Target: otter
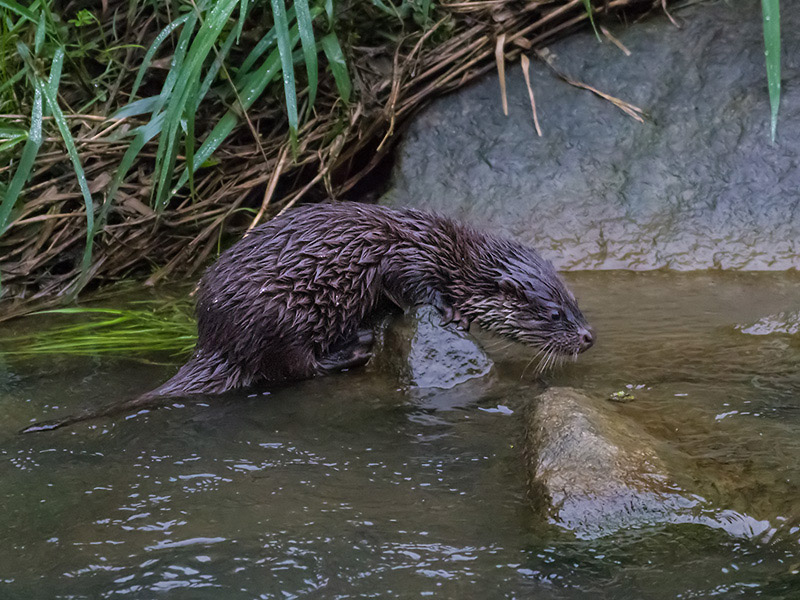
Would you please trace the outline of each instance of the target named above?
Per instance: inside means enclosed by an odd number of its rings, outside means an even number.
[[[576,301],[551,264],[528,246],[486,233],[444,217],[414,209],[397,209],[347,202],[310,205],[293,209],[254,229],[226,251],[205,273],[198,287],[196,311],[198,338],[193,356],[165,384],[141,396],[97,411],[30,425],[23,432],[46,431],[88,419],[154,406],[159,399],[221,393],[239,388],[304,379],[364,365],[371,356],[373,333],[368,323],[382,301],[389,300],[403,309],[427,303],[441,312],[443,325],[454,322],[466,330],[473,322],[490,331],[539,349],[545,365],[560,357],[575,357],[593,345],[594,336]]]

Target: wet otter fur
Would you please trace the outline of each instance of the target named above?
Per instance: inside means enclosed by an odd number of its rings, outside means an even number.
[[[386,297],[402,308],[423,304],[432,305],[442,313],[444,323],[456,322],[466,329],[474,321],[483,328],[538,348],[545,364],[559,357],[574,356],[592,346],[593,334],[572,295],[551,264],[525,245],[482,232],[440,216],[412,209],[397,209],[343,202],[296,208],[256,228],[220,256],[206,272],[199,285],[197,305],[198,341],[193,355],[166,384],[142,396],[98,411],[31,425],[24,432],[49,430],[84,420],[152,406],[159,399],[200,394],[217,394],[237,388],[302,379],[365,364],[370,357],[372,335],[368,319]]]

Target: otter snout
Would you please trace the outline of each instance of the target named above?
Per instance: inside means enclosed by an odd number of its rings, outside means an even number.
[[[580,348],[579,352],[584,352],[593,346],[594,342],[594,332],[591,327],[587,326],[579,329],[578,333],[580,341]]]

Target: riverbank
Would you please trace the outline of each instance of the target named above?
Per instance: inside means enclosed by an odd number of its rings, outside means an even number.
[[[284,85],[278,37],[269,5],[244,3],[247,13],[239,14],[240,3],[232,1],[181,8],[177,14],[151,4],[104,3],[102,11],[61,14],[2,8],[10,25],[2,49],[7,67],[0,80],[0,112],[5,113],[0,172],[7,186],[0,209],[0,305],[3,318],[73,299],[83,290],[133,276],[149,285],[171,278],[193,277],[231,239],[292,204],[326,197],[368,199],[381,189],[392,148],[412,115],[432,99],[469,83],[483,73],[515,63],[521,53],[535,50],[589,23],[581,0],[558,4],[501,0],[473,3],[453,2],[345,3],[328,15],[324,3],[311,3],[308,15],[318,45],[303,41],[296,28],[302,20],[292,8],[285,18],[286,43],[295,48],[292,86]],[[616,0],[593,7],[597,26],[618,22],[623,11],[631,19],[654,6],[649,0]],[[499,89],[495,110],[503,111]],[[291,133],[296,110],[297,134]]]

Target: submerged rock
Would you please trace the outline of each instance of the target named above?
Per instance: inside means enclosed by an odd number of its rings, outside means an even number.
[[[622,528],[641,526],[662,522],[674,511],[692,507],[690,502],[685,502],[670,485],[666,469],[653,448],[653,440],[632,427],[612,409],[570,388],[552,388],[540,395],[527,413],[525,449],[530,479],[530,498],[536,508],[546,513],[553,521],[583,537],[597,537]]]
[[[507,70],[509,117],[503,116],[496,74],[440,100],[421,113],[410,128],[400,148],[393,189],[385,196],[385,203],[431,209],[504,232],[536,246],[561,269],[705,269],[782,270],[800,267],[800,196],[796,193],[800,185],[800,87],[792,85],[800,66],[800,36],[784,35],[782,54],[784,82],[777,142],[771,143],[760,2],[756,0],[734,0],[722,3],[701,3],[673,12],[683,23],[679,30],[663,16],[630,27],[607,25],[632,54],[628,57],[609,41],[598,42],[590,29],[548,47],[553,64],[571,77],[644,109],[644,123],[637,122],[610,102],[558,79],[541,61],[531,61],[532,83],[544,137],[535,134],[528,93],[519,65]],[[787,4],[781,14],[783,32],[800,29],[800,7]]]
[[[529,497],[535,509],[555,524],[573,532],[578,538],[593,539],[622,530],[674,523],[694,523],[725,531],[735,537],[751,538],[767,534],[772,530],[770,524],[730,510],[717,510],[699,496],[684,491],[673,482],[665,465],[656,450],[656,441],[606,402],[593,399],[571,388],[551,388],[539,396],[525,413],[525,455],[529,477]]]

